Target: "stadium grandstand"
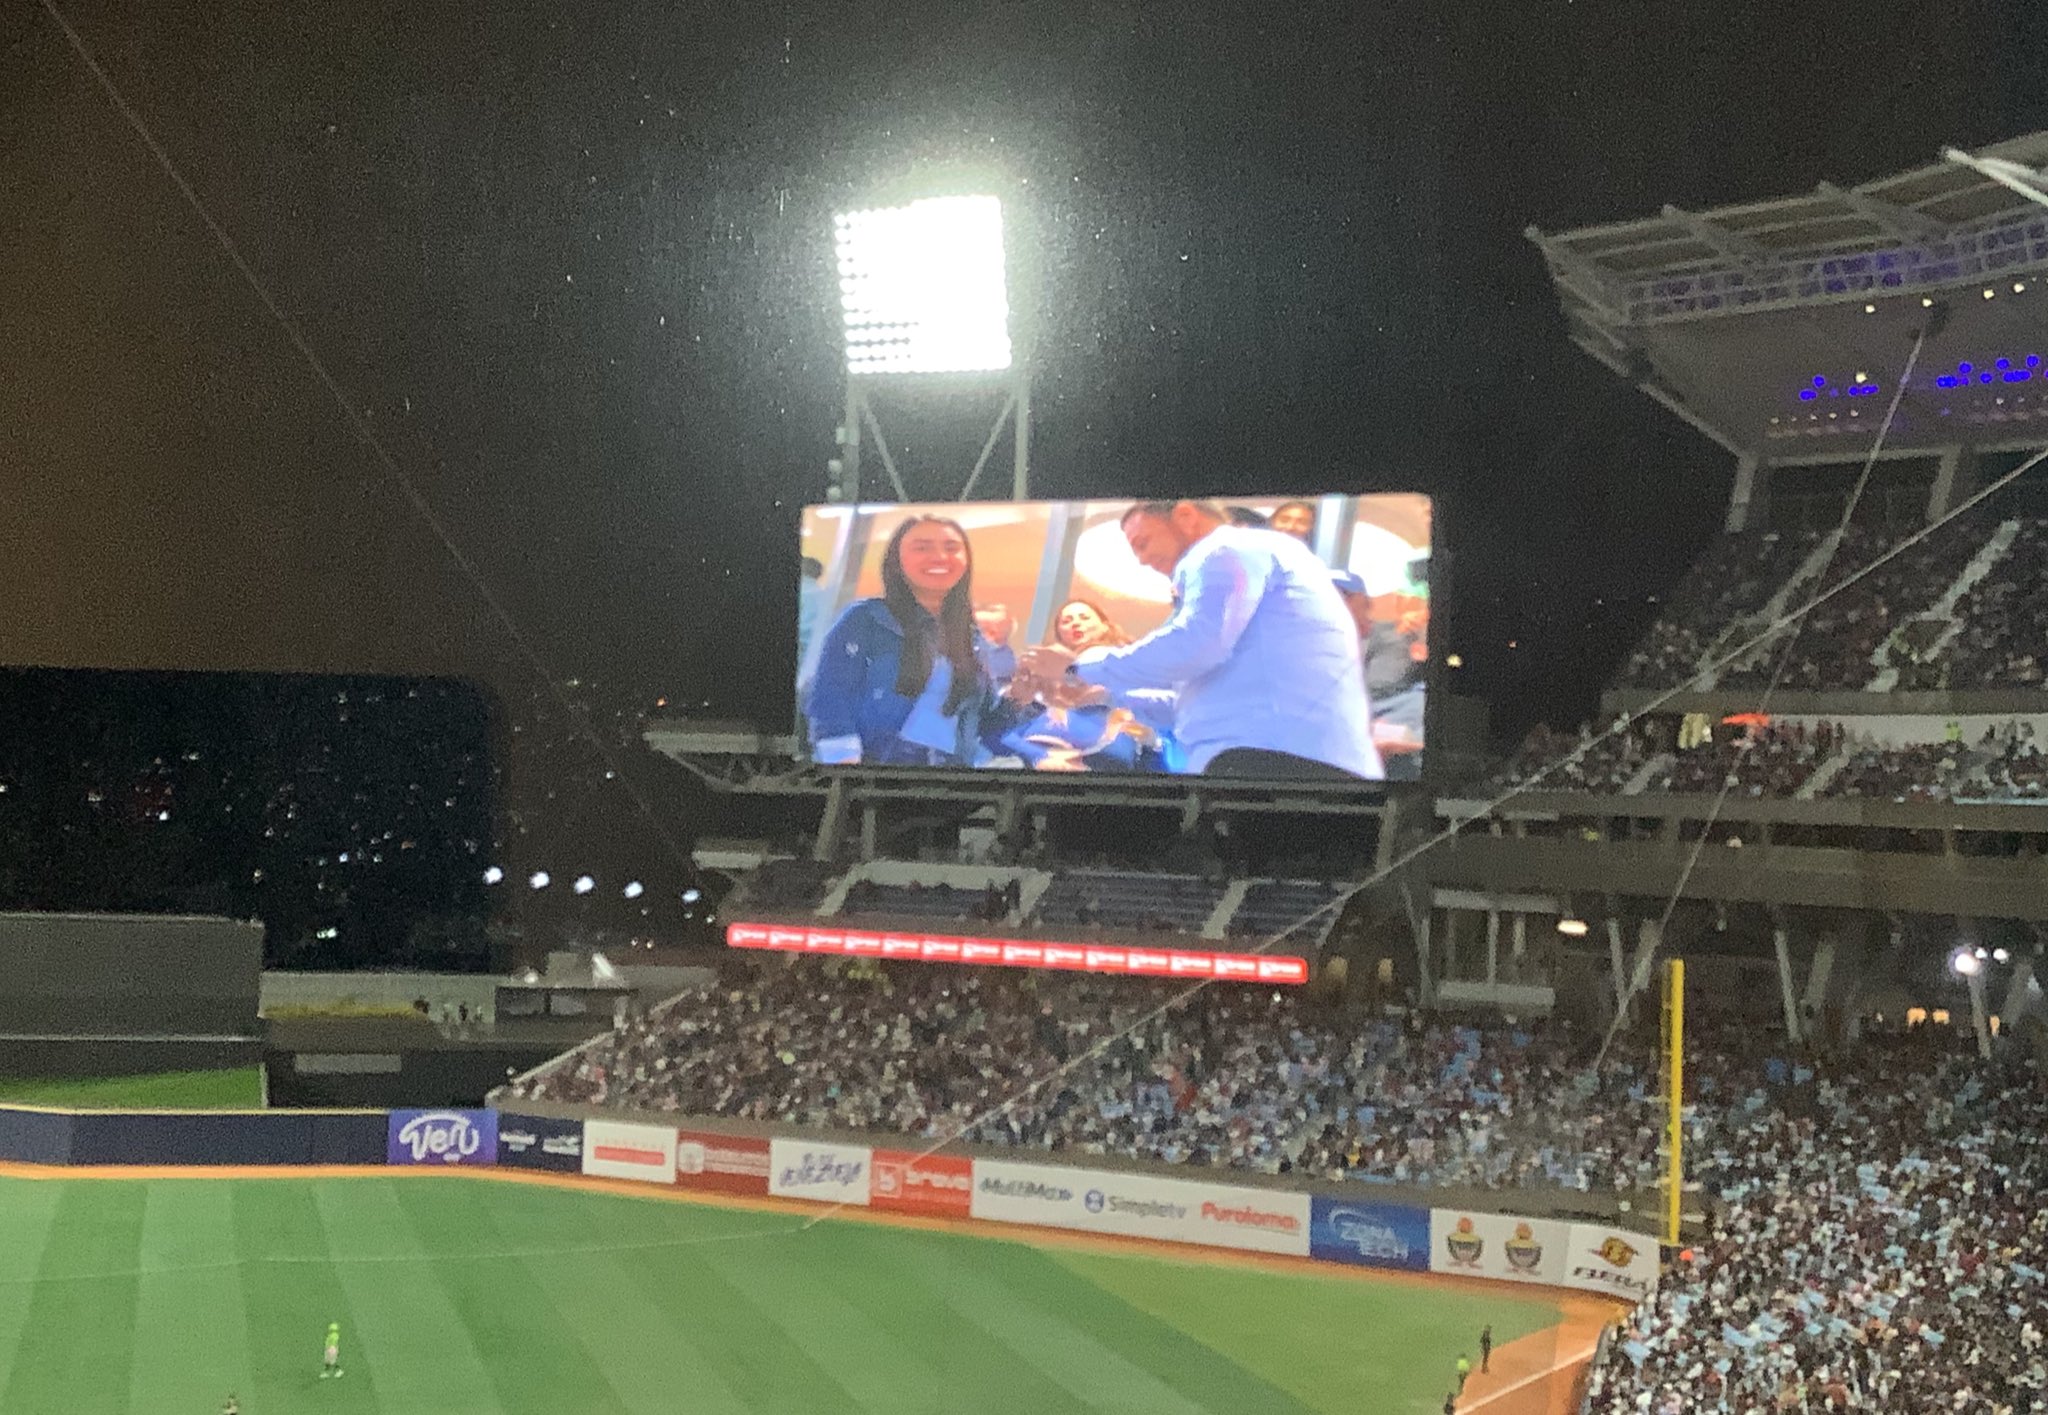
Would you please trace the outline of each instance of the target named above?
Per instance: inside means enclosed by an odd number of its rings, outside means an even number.
[[[1678,958],[1688,977],[1684,1200],[1656,1294],[1610,1328],[1573,1407],[1591,1412],[1796,1409],[2002,1412],[2048,1408],[2048,1233],[2041,930],[2048,917],[2047,611],[2048,449],[2048,208],[1981,169],[2048,164],[2048,133],[1858,187],[1531,238],[1544,253],[1575,342],[1736,459],[1726,520],[1607,687],[1597,721],[1539,729],[1507,759],[1472,770],[1479,727],[1435,701],[1431,760],[1417,785],[1181,783],[818,767],[797,759],[798,740],[678,719],[651,722],[646,741],[718,787],[752,836],[698,844],[697,864],[731,881],[720,908],[734,951],[718,977],[505,1088],[500,1103],[719,1117],[997,1153],[1018,1148],[1231,1169],[1397,1197],[1511,1195],[1529,1211],[1604,1217],[1655,1210],[1669,1171],[1654,970]],[[1300,959],[1309,987],[1233,987],[1223,959]],[[1143,952],[1204,959],[1148,978],[1102,976]]]

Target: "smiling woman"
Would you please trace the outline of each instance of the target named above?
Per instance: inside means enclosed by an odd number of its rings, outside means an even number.
[[[859,600],[844,611],[825,636],[805,706],[815,760],[837,764],[971,766],[1016,748],[1003,740],[1019,713],[997,693],[997,679],[1008,677],[1013,657],[1006,646],[991,645],[976,623],[972,584],[973,554],[967,534],[956,519],[922,513],[905,519],[892,534],[882,559],[882,597]]]

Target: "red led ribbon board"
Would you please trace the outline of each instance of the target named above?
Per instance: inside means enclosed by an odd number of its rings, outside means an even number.
[[[824,928],[795,924],[738,922],[727,925],[728,947],[776,952],[984,966],[995,966],[1296,986],[1308,982],[1308,960],[1295,956],[1217,952],[1110,944],[1091,944]]]

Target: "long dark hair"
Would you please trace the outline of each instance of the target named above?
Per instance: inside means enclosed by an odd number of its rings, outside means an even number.
[[[904,642],[895,689],[898,695],[915,699],[925,691],[933,665],[932,639],[927,627],[932,619],[917,599],[901,564],[901,544],[913,528],[934,523],[959,535],[966,550],[966,571],[944,598],[937,619],[939,650],[951,664],[952,678],[943,711],[950,718],[980,689],[981,666],[975,652],[971,585],[973,565],[971,542],[958,522],[937,515],[921,514],[909,517],[892,533],[881,564],[885,604],[903,631]]]

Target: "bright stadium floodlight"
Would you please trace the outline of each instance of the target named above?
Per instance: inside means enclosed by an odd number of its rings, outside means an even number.
[[[861,499],[863,462],[872,453],[898,501],[932,499],[929,487],[910,488],[952,468],[947,438],[921,446],[915,467],[892,456],[882,424],[878,401],[887,396],[925,397],[920,378],[944,378],[950,395],[978,388],[999,395],[1000,408],[959,490],[940,493],[947,499],[968,500],[1007,428],[1012,451],[1012,499],[1029,499],[1030,361],[1012,319],[1011,215],[998,195],[931,196],[835,214],[834,236],[843,332],[846,407],[826,464],[829,501],[855,503]]]
[[[852,375],[981,372],[1008,370],[1012,361],[1001,202],[994,196],[931,197],[901,206],[843,213],[834,218],[848,373]]]

